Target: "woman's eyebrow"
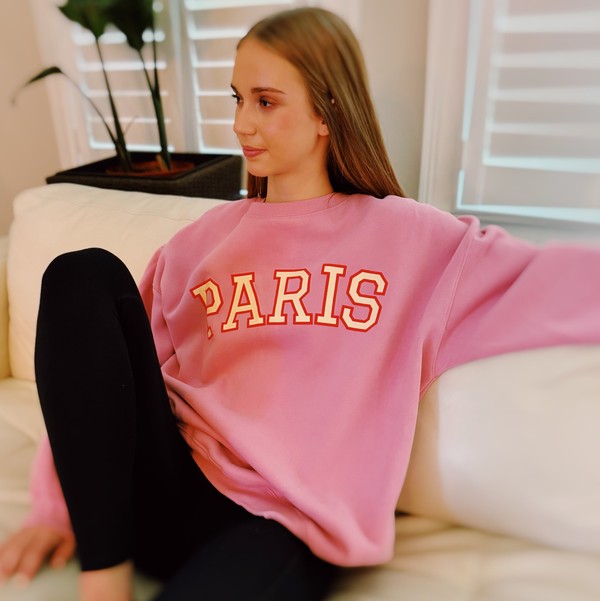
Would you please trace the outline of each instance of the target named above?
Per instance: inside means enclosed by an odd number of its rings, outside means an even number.
[[[281,94],[285,94],[285,92],[281,90],[271,87],[255,87],[251,89],[251,92],[255,94],[260,93],[268,92],[271,93]]]
[[[269,93],[273,93],[285,95],[285,92],[276,88],[270,87],[259,87],[255,87],[251,88],[251,94],[258,94],[267,92]],[[238,93],[237,89],[232,83],[231,85],[232,90],[236,93]]]

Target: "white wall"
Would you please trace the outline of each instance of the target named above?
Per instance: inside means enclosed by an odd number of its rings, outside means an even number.
[[[15,106],[11,105],[11,97],[16,89],[27,79],[44,67],[34,35],[33,20],[29,3],[23,0],[5,0],[0,3],[0,72],[2,79],[0,98],[0,235],[7,232],[12,216],[12,201],[17,193],[26,188],[44,184],[46,176],[58,171],[59,161],[57,145],[51,118],[45,82],[31,86],[20,95]]]
[[[359,33],[370,78],[371,89],[378,112],[385,140],[394,170],[407,196],[418,197],[424,104],[425,74],[427,36],[428,2],[424,0],[363,0],[361,27]]]

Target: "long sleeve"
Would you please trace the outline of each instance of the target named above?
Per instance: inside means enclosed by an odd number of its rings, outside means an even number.
[[[42,525],[52,527],[62,532],[71,532],[70,518],[55,468],[48,437],[46,435],[40,443],[32,467],[30,489],[32,508],[24,523],[24,526]]]
[[[477,220],[471,218],[470,229],[456,258],[462,263],[452,299],[436,364],[436,376],[454,366],[476,359],[508,352],[553,345],[597,343],[600,338],[600,248],[561,244],[537,246],[509,236],[504,230],[495,227],[479,230]]]

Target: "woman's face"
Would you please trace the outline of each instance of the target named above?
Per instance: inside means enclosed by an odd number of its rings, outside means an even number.
[[[326,155],[329,138],[328,128],[320,117],[314,114],[305,84],[298,70],[290,63],[252,38],[243,41],[238,50],[233,71],[232,87],[237,104],[235,114],[234,131],[242,147],[249,173],[259,177],[268,177],[268,200],[293,200],[321,195],[331,191],[326,168]]]

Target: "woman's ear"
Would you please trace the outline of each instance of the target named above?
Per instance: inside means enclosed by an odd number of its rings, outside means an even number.
[[[321,136],[329,136],[329,129],[325,121],[325,119],[321,119],[318,130],[318,134]]]

